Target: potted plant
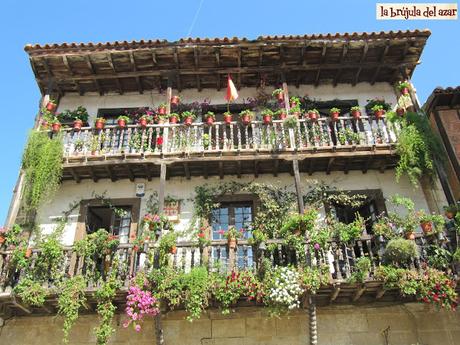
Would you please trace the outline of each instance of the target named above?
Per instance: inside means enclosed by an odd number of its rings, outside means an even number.
[[[316,109],[310,109],[309,111],[308,109],[307,115],[308,113],[308,118],[312,121],[314,122],[315,121],[319,118],[320,114],[319,116],[319,111]]]
[[[394,229],[390,220],[385,217],[382,217],[376,222],[372,225],[372,229],[375,236],[379,237],[379,242],[383,242],[384,239],[388,240],[395,237],[396,235],[395,229]]]
[[[172,105],[178,105],[180,102],[180,96],[175,95],[171,97],[170,101]]]
[[[341,110],[338,108],[334,107],[330,109],[330,117],[332,121],[337,121],[339,117]]]
[[[397,86],[397,88],[400,92],[403,95],[407,95],[409,94],[410,86],[409,82],[405,81],[403,82],[399,82]]]
[[[262,115],[264,124],[268,125],[269,124],[272,122],[273,111],[269,109],[263,109],[261,113]]]
[[[397,115],[401,117],[402,117],[406,114],[406,110],[404,108],[400,107],[399,106],[396,110]]]
[[[290,108],[295,108],[297,107],[301,108],[300,107],[301,102],[299,97],[293,96],[291,97],[290,98]]]
[[[449,219],[453,219],[457,213],[458,212],[458,208],[457,205],[453,204],[446,206],[443,207],[445,214],[445,216]]]
[[[170,230],[169,232],[165,234],[160,236],[159,245],[159,247],[160,255],[164,257],[167,254],[176,254],[177,252],[177,248],[176,243],[178,235]]]
[[[211,142],[210,135],[206,133],[205,132],[202,136],[203,145],[206,150],[209,148]]]
[[[195,118],[196,118],[196,116],[193,112],[189,111],[184,111],[182,114],[183,121],[186,126],[190,126]]]
[[[223,116],[224,121],[226,124],[230,124],[232,120],[232,113],[228,111],[224,113]]]
[[[80,119],[75,119],[73,123],[73,129],[76,131],[80,131],[83,125],[83,121]]]
[[[376,119],[381,119],[385,113],[385,109],[384,109],[383,105],[381,105],[375,104],[371,109]]]
[[[300,106],[297,106],[290,109],[290,114],[294,116],[298,119],[300,118],[301,113]]]
[[[95,127],[97,130],[101,130],[103,129],[105,125],[106,119],[102,117],[100,117],[95,120]]]
[[[160,104],[157,111],[159,115],[166,115],[166,111],[167,105],[163,103],[164,104]]]
[[[385,261],[392,264],[396,266],[400,266],[401,265],[406,266],[410,265],[413,259],[417,257],[418,253],[416,245],[414,241],[409,240],[401,238],[396,238],[389,241],[387,245],[383,256]]]
[[[361,111],[359,106],[354,106],[353,107],[352,106],[350,110],[352,117],[356,120],[357,120],[361,118]]]
[[[442,216],[441,215],[431,214],[426,214],[425,212],[421,211],[417,213],[417,215],[419,219],[420,225],[425,235],[432,235],[441,232],[444,225],[444,220]]]
[[[46,105],[46,110],[53,113],[56,109],[57,108],[57,104],[55,100],[51,99],[50,99]]]
[[[208,111],[205,115],[206,124],[210,126],[213,125],[213,124],[215,120],[215,116],[214,112]]]
[[[285,120],[287,116],[286,110],[283,108],[284,109],[280,109],[275,113],[278,119],[281,120]]]
[[[27,259],[31,257],[32,255],[32,249],[31,247],[27,247],[26,251],[25,252],[25,258],[27,258]]]
[[[125,128],[130,119],[129,117],[124,115],[120,115],[117,119],[117,123],[119,128]]]
[[[6,236],[7,232],[8,232],[6,227],[0,227],[0,245],[2,245],[6,240]]]
[[[275,89],[272,93],[272,96],[276,97],[279,103],[284,102],[284,92],[282,88],[277,88],[279,89]]]
[[[148,124],[150,121],[151,123],[151,116],[147,115],[143,115],[138,119],[138,123],[141,127],[145,128]]]
[[[239,115],[241,120],[244,125],[248,125],[252,120],[254,117],[254,112],[248,109],[244,109],[246,110],[241,111]]]
[[[61,124],[59,120],[56,118],[54,118],[51,122],[52,131],[55,133],[59,132],[61,128]]]
[[[177,113],[171,113],[171,115],[170,113],[168,117],[169,119],[169,123],[174,124],[176,124],[178,122],[179,116]]]
[[[229,249],[235,249],[237,245],[237,241],[238,239],[243,237],[244,229],[237,230],[234,226],[230,226],[226,232],[222,230],[218,232],[223,235],[227,240]]]

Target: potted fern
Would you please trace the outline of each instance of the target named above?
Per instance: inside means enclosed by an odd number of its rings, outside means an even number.
[[[338,108],[334,107],[330,109],[330,117],[332,121],[337,121],[339,117],[341,110]]]
[[[308,110],[308,118],[312,121],[316,121],[319,117],[319,111],[316,109],[312,109]]]
[[[252,120],[254,117],[254,112],[248,109],[241,111],[239,115],[241,120],[244,125],[248,125]]]
[[[406,81],[402,82],[399,82],[397,86],[396,86],[398,90],[399,90],[402,95],[408,95],[409,93],[410,88],[410,84]]]
[[[171,115],[170,113],[168,117],[169,119],[169,123],[174,124],[176,124],[178,122],[179,116],[177,113],[171,113]]]
[[[279,109],[275,114],[279,120],[285,120],[287,116],[286,111],[283,107],[283,109]]]
[[[103,129],[105,125],[106,119],[102,117],[100,117],[95,120],[95,127],[97,130],[101,130]]]
[[[232,120],[232,113],[228,111],[224,113],[223,116],[224,121],[226,124],[230,124]]]
[[[52,131],[55,133],[59,132],[61,128],[61,124],[59,120],[56,117],[52,119],[51,122]]]
[[[385,110],[383,105],[375,104],[371,109],[376,119],[381,119],[385,113]]]
[[[167,108],[166,104],[162,103],[164,104],[160,104],[157,110],[158,114],[161,115],[165,115],[166,113],[166,106]]]
[[[284,102],[284,92],[282,88],[277,88],[279,89],[275,89],[272,93],[272,96],[276,97],[279,103]]]
[[[215,116],[214,112],[208,111],[205,115],[206,124],[210,126],[213,125],[213,124],[215,120]]]
[[[118,127],[122,129],[126,127],[128,122],[129,122],[130,118],[129,117],[124,115],[120,115],[117,119],[117,121]]]
[[[172,96],[170,101],[172,105],[178,105],[180,102],[180,97],[176,95],[174,96]]]
[[[57,106],[57,104],[55,100],[51,99],[50,99],[46,105],[46,110],[52,113],[56,110]]]
[[[272,122],[273,111],[269,109],[263,109],[261,113],[262,115],[264,124],[268,125],[269,124]]]
[[[350,111],[352,116],[355,120],[357,120],[361,118],[361,114],[360,107],[358,106],[355,106],[351,107]]]
[[[186,126],[190,126],[195,118],[196,118],[196,116],[193,112],[189,111],[184,111],[182,114],[182,116],[184,123]]]

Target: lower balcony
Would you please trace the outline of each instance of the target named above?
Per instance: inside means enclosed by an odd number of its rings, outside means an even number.
[[[119,179],[152,178],[160,175],[160,164],[164,163],[168,165],[167,177],[182,176],[189,178],[193,176],[254,174],[292,172],[292,160],[300,160],[299,171],[307,173],[357,170],[365,172],[369,169],[383,170],[395,166],[397,159],[395,152],[398,128],[384,118],[377,119],[373,116],[363,116],[358,120],[344,116],[333,122],[328,118],[320,118],[315,121],[300,119],[291,128],[282,120],[276,120],[268,124],[258,121],[252,121],[248,126],[237,122],[214,122],[211,126],[204,123],[194,123],[189,126],[181,124],[165,124],[149,125],[145,127],[131,126],[121,129],[116,126],[107,126],[100,131],[85,127],[79,131],[69,129],[64,131],[64,155],[65,159],[63,179],[79,181],[86,178],[96,181],[102,178]]]

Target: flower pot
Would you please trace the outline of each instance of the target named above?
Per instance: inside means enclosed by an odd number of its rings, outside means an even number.
[[[174,124],[176,124],[178,120],[177,117],[174,116],[169,118],[169,123]]]
[[[140,118],[139,120],[139,124],[140,126],[145,128],[147,125],[147,119],[145,118]]]
[[[413,240],[415,240],[415,233],[413,232],[409,232],[411,233],[406,233],[406,239]]]
[[[330,117],[332,121],[337,121],[339,117],[339,114],[341,113],[337,112],[332,112],[331,114],[330,112]]]
[[[402,117],[404,116],[406,112],[404,108],[397,108],[396,112],[398,116]]]
[[[284,92],[281,92],[277,94],[276,97],[278,101],[278,102],[282,103],[280,102],[284,102]]]
[[[57,105],[55,103],[49,102],[48,102],[46,106],[46,110],[48,110],[50,112],[54,112],[56,109]]]
[[[402,95],[408,95],[409,93],[409,88],[405,87],[406,88],[402,88],[400,91]]]
[[[166,107],[159,107],[158,110],[158,114],[161,115],[165,115],[166,113]]]
[[[268,125],[269,124],[272,122],[272,117],[269,115],[265,115],[264,114],[263,119],[264,124]]]
[[[4,236],[0,236],[0,244],[3,244],[5,241],[6,240]]]
[[[315,112],[310,112],[309,111],[308,116],[311,121],[316,121],[318,118],[318,114]]]
[[[184,120],[184,125],[188,126],[192,125],[193,119],[192,117],[186,117]]]
[[[214,121],[214,118],[212,117],[207,117],[206,120],[206,124],[209,125],[213,125]]]
[[[137,252],[138,250],[139,252],[139,246],[138,245],[134,245],[133,247],[133,251]]]
[[[237,245],[237,241],[236,238],[229,238],[228,241],[228,245],[229,249],[235,249]]]
[[[374,115],[376,119],[381,119],[385,113],[385,110],[381,109],[383,110],[378,110],[374,112]]]
[[[360,119],[361,117],[361,112],[358,110],[354,110],[353,112],[352,110],[352,114],[351,112],[353,118],[356,120]]]
[[[177,96],[172,96],[170,101],[172,105],[178,105],[180,101],[180,98]]]
[[[55,133],[59,132],[61,128],[61,124],[59,123],[53,123],[52,126],[52,131]]]
[[[163,118],[159,118],[158,120],[158,124],[164,124],[165,123],[165,119]]]
[[[224,115],[224,119],[223,117],[225,123],[228,124],[230,124],[232,120],[232,115]]]
[[[448,219],[453,219],[455,217],[455,213],[453,212],[447,211],[446,210],[445,215]]]
[[[286,119],[287,115],[286,112],[281,112],[279,115],[279,120],[283,120]]]
[[[433,226],[431,222],[421,222],[420,225],[425,235],[430,234],[431,234],[433,230]]]
[[[25,253],[25,257],[28,258],[30,258],[32,255],[32,248],[27,248]]]
[[[73,127],[75,131],[80,131],[81,129],[83,124],[82,120],[75,120],[73,123]]]
[[[95,122],[95,128],[98,130],[100,130],[104,128],[105,124],[105,122],[101,121],[100,122],[99,120]]]
[[[125,128],[126,126],[126,121],[123,119],[119,119],[117,122],[119,128]]]
[[[245,115],[241,117],[241,120],[244,125],[248,125],[251,121],[251,119],[249,115]]]
[[[290,104],[290,108],[295,108],[297,106],[296,102],[291,102]]]
[[[175,246],[171,247],[170,252],[172,254],[176,254],[177,252],[177,248],[178,247]]]
[[[300,118],[300,114],[302,114],[298,111],[294,112],[291,114],[298,119]]]
[[[296,236],[300,236],[301,234],[301,229],[300,228],[296,228],[293,232],[294,235]]]

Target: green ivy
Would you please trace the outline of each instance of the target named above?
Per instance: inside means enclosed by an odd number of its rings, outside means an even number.
[[[29,305],[36,307],[40,307],[44,305],[46,294],[47,296],[47,291],[40,282],[29,276],[21,278],[19,282],[14,288],[14,292],[20,297],[22,301]]]

